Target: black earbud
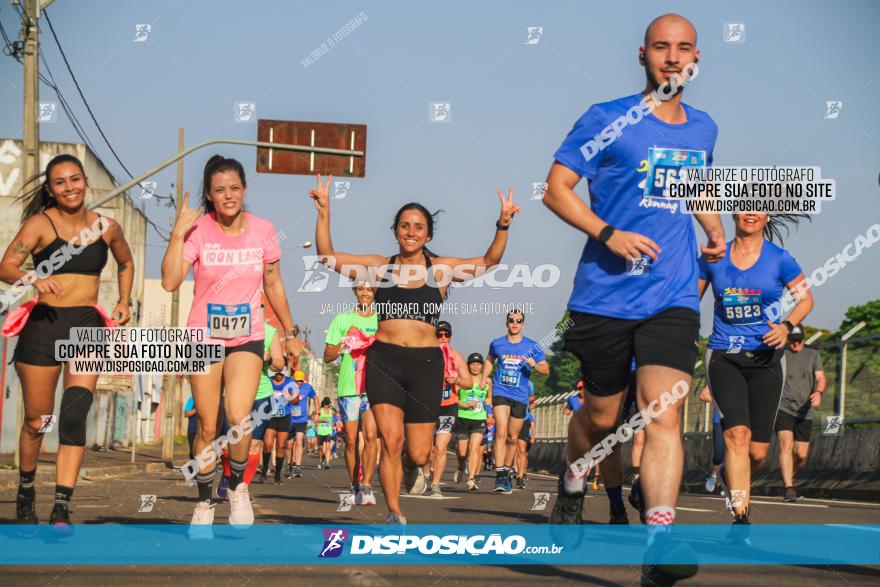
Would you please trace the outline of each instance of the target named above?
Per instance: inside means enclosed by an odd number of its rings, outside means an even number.
[[[639,62],[644,65],[645,63],[645,53],[640,53],[639,56]]]

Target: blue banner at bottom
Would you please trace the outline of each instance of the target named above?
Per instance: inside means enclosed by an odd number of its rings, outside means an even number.
[[[880,525],[678,525],[669,533],[655,533],[648,548],[649,530],[646,526],[456,525],[256,525],[241,529],[225,525],[203,526],[173,525],[84,525],[71,527],[69,535],[47,526],[0,525],[0,564],[111,565],[257,564],[271,545],[290,545],[279,564],[377,564],[634,565],[647,561],[670,564],[733,565],[801,564],[812,565],[880,565]]]

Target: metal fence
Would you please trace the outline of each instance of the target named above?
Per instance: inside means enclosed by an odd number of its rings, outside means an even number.
[[[812,346],[820,351],[827,382],[822,404],[814,410],[814,426],[821,426],[827,416],[842,415],[845,423],[852,424],[880,423],[880,333],[851,339],[846,342],[846,373],[844,378],[842,371],[843,343],[833,342]],[[534,412],[537,429],[536,439],[549,441],[566,439],[569,416],[564,414],[564,406],[568,398],[577,392],[571,391],[538,398]],[[691,392],[684,400],[682,431],[687,434],[712,432],[712,405],[698,399],[697,394],[706,384],[705,373],[702,363],[698,363]],[[841,402],[841,380],[845,381],[845,402]]]

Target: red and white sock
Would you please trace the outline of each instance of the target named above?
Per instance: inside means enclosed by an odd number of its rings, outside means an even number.
[[[658,535],[668,535],[675,520],[675,508],[668,506],[656,506],[645,511],[645,522],[648,527],[648,540],[647,545],[650,547]]]

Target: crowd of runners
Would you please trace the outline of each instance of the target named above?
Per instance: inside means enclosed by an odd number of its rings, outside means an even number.
[[[203,462],[195,478],[198,501],[191,519],[191,536],[209,537],[217,504],[228,503],[230,525],[247,526],[255,522],[249,485],[303,477],[303,454],[313,454],[323,470],[341,451],[356,506],[377,505],[374,483],[378,474],[389,524],[406,524],[399,493],[441,495],[450,452],[458,462],[451,480],[473,491],[490,490],[506,494],[526,487],[529,447],[535,434],[533,376],[551,372],[542,344],[523,335],[525,314],[517,310],[505,315],[506,333],[464,356],[454,348],[452,323],[440,319],[439,310],[449,291],[442,272],[451,268],[454,281],[467,281],[501,262],[519,206],[499,189],[499,213],[485,255],[469,258],[437,255],[427,247],[435,234],[435,215],[418,202],[401,206],[390,225],[398,247],[391,255],[340,252],[331,241],[330,178],[319,177],[309,194],[316,208],[316,251],[327,266],[351,279],[356,310],[336,315],[327,331],[323,361],[340,363],[336,401],[318,395],[299,367],[303,349],[280,271],[280,252],[273,223],[246,211],[247,180],[240,162],[217,155],[205,164],[200,206],[191,208],[186,194],[162,262],[162,286],[173,292],[193,273],[194,295],[187,326],[204,329],[226,352],[205,374],[189,376],[192,398],[187,405],[191,455],[202,453],[228,427],[240,426],[262,410],[269,414],[238,442],[230,442],[217,462]],[[691,217],[666,205],[665,189],[682,168],[711,166],[718,129],[709,115],[682,102],[682,76],[699,62],[696,33],[689,20],[667,14],[650,23],[637,56],[647,78],[640,93],[591,106],[574,125],[553,158],[543,202],[562,221],[587,235],[567,307],[572,326],[564,332],[565,349],[580,361],[582,379],[565,409],[570,418],[566,459],[550,519],[553,524],[580,524],[590,470],[597,489],[600,474],[610,503],[610,523],[629,524],[622,492],[624,468],[617,450],[598,463],[583,458],[622,422],[652,406],[681,381],[690,388],[697,358],[700,298],[710,289],[715,307],[705,363],[708,385],[701,398],[714,402],[717,426],[715,467],[706,488],[723,485],[739,540],[747,540],[751,477],[764,461],[774,429],[787,448],[787,498],[804,440],[804,398],[781,402],[787,367],[783,348],[813,307],[808,291],[781,323],[769,321],[764,310],[805,279],[800,266],[782,245],[782,228],[793,228],[799,217],[735,214],[733,239],[727,241],[719,215],[694,214],[706,238],[700,246]],[[49,523],[70,525],[69,506],[83,456],[86,420],[98,376],[73,374],[54,355],[54,341],[66,337],[73,326],[124,326],[131,316],[132,257],[120,226],[84,207],[88,182],[81,162],[62,154],[49,162],[42,181],[24,196],[22,226],[0,262],[0,279],[11,284],[25,276],[21,267],[32,254],[35,266],[49,259],[55,271],[32,282],[39,296],[8,315],[2,333],[20,337],[13,357],[25,398],[17,513],[20,522],[36,523],[34,480],[43,433],[41,415],[52,414],[56,382],[63,377],[55,499]],[[697,572],[694,564],[663,565],[664,559],[687,560],[671,533],[684,463],[680,427],[682,402],[665,403],[633,440],[634,483],[628,499],[649,529],[643,583],[668,584]],[[98,304],[99,277],[110,253],[117,264],[119,301],[109,314]],[[642,116],[596,153],[582,147],[635,108]],[[797,358],[803,378],[822,367],[809,352]],[[82,228],[101,220],[103,229],[92,242],[76,242]],[[671,84],[677,86],[664,100],[648,99]],[[817,406],[825,380],[806,401]],[[574,190],[586,178],[588,202]],[[72,244],[79,254],[55,253]],[[278,327],[268,323],[268,305]]]

